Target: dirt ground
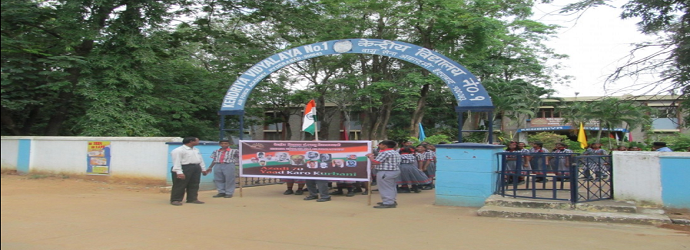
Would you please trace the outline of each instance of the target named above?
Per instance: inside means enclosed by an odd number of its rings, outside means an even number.
[[[1,179],[1,249],[275,249],[539,249],[690,249],[690,236],[686,232],[650,226],[477,217],[475,208],[435,206],[433,191],[425,191],[419,194],[399,194],[399,207],[394,209],[374,209],[367,205],[367,196],[359,195],[354,197],[334,196],[331,202],[302,201],[302,196],[282,195],[285,185],[279,185],[245,188],[232,199],[211,198],[215,191],[200,191],[200,197],[206,205],[186,204],[180,207],[168,205],[169,194],[158,187],[149,185],[106,183],[102,181],[61,177],[36,177],[2,174]],[[379,201],[376,192],[371,202]]]

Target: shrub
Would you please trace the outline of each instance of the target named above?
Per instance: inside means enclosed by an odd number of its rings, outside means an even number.
[[[677,133],[673,135],[660,138],[658,141],[666,142],[668,147],[672,149],[675,152],[686,152],[690,146],[690,135],[689,135]]]
[[[568,137],[565,135],[561,135],[550,132],[541,132],[536,134],[528,136],[528,141],[531,142],[536,142],[538,141],[544,143],[544,148],[549,150],[550,152],[554,147],[555,149],[555,144],[559,142],[564,142],[568,143]],[[579,147],[579,143],[577,147],[578,149]],[[573,147],[568,144],[571,148]]]
[[[425,138],[424,142],[426,142],[430,144],[439,144],[440,142],[451,143],[451,139],[449,136],[442,134],[439,134],[431,136]]]

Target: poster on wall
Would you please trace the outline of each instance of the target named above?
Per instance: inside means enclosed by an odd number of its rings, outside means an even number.
[[[111,148],[110,141],[88,141],[87,156],[87,169],[86,173],[93,175],[106,175],[110,174],[110,152]]]
[[[311,179],[334,180],[367,181],[370,174],[370,166],[366,155],[372,150],[370,141],[273,141],[241,140],[240,145],[240,176],[247,177],[281,178],[286,179]]]

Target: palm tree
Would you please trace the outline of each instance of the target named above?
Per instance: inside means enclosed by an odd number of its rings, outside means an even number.
[[[588,102],[579,102],[575,102],[565,103],[562,102],[556,109],[561,115],[563,119],[562,124],[565,125],[570,125],[574,128],[579,128],[579,124],[585,124],[593,120],[592,113],[591,109],[593,105]]]
[[[646,106],[630,101],[621,100],[609,97],[596,102],[592,102],[589,110],[593,119],[599,121],[600,125],[599,131],[597,135],[597,142],[600,142],[603,127],[607,128],[611,132],[615,126],[622,126],[624,122],[630,130],[651,123],[650,113],[654,110]]]
[[[542,100],[541,96],[551,93],[547,89],[519,80],[512,81],[496,81],[484,84],[491,97],[495,109],[494,116],[489,118],[494,121],[499,114],[503,117],[509,118],[512,120],[521,121],[520,116],[533,116],[540,106],[541,106]],[[504,127],[502,123],[500,127]]]

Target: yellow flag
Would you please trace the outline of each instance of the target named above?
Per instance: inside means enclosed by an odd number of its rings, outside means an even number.
[[[586,135],[584,130],[583,123],[580,123],[580,127],[579,129],[577,141],[580,142],[580,145],[582,149],[588,148],[587,147],[588,145]]]

